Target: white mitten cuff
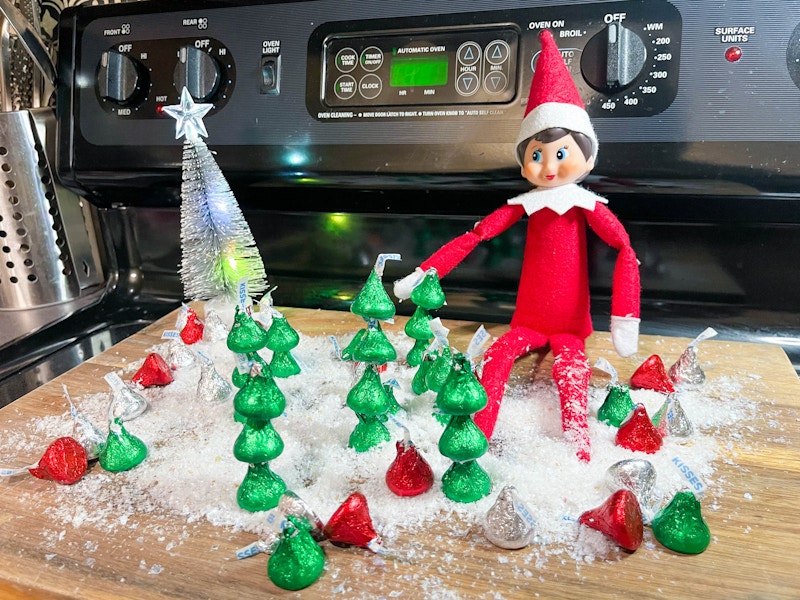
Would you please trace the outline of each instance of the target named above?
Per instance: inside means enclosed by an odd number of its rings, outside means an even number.
[[[638,348],[638,342],[640,318],[631,317],[611,316],[611,322],[610,326],[612,341],[615,349],[621,357],[627,357],[635,353]]]
[[[414,272],[394,282],[394,295],[401,301],[410,298],[412,292],[422,281],[424,279],[425,273],[420,267],[417,267]]]

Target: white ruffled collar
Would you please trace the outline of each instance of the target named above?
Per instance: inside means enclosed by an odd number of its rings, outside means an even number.
[[[606,199],[574,183],[552,188],[534,189],[508,200],[508,205],[522,205],[528,216],[547,207],[561,216],[574,207],[578,207],[593,211],[597,202],[607,203]]]

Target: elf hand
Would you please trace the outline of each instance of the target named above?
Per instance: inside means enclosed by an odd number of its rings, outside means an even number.
[[[415,271],[406,276],[401,279],[394,282],[394,295],[401,301],[410,298],[412,291],[424,280],[425,272],[418,266]]]
[[[638,348],[639,327],[640,319],[635,317],[625,317],[611,315],[611,325],[610,325],[612,341],[615,349],[620,356],[624,358],[629,356],[636,352]]]

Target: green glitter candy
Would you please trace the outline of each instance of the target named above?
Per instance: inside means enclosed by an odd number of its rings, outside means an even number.
[[[293,349],[299,344],[300,338],[298,332],[290,325],[285,317],[276,315],[273,317],[271,325],[267,331],[267,336],[266,347],[276,352],[285,352]]]
[[[372,269],[364,286],[357,295],[350,308],[353,313],[366,319],[373,318],[375,319],[386,320],[393,318],[396,310],[395,306],[383,285],[380,277],[376,271]]]
[[[99,462],[102,468],[110,472],[120,472],[129,470],[140,464],[147,457],[147,447],[143,441],[126,430],[121,419],[115,419],[109,428],[109,434],[105,445],[98,456]]]
[[[418,341],[425,340],[429,340],[433,338],[433,333],[430,326],[431,317],[427,310],[418,306],[413,314],[404,327],[404,332],[411,338]]]
[[[488,404],[488,398],[485,390],[473,372],[468,359],[463,354],[457,354],[454,358],[453,368],[437,395],[436,406],[443,412],[453,415],[470,415],[483,409]]]
[[[366,452],[374,448],[391,440],[391,435],[389,431],[382,422],[380,417],[374,416],[366,416],[357,413],[358,423],[350,435],[348,442],[348,446],[358,452]]]
[[[702,516],[700,503],[691,491],[683,491],[677,493],[668,505],[659,511],[652,521],[652,530],[657,540],[668,549],[685,554],[700,554],[709,546],[711,540],[710,531]]]
[[[433,362],[426,356],[419,365],[412,379],[412,390],[415,394],[420,395],[430,390],[427,385],[427,373]]]
[[[630,395],[629,386],[622,384],[611,384],[607,387],[608,392],[606,397],[597,414],[598,420],[618,428],[625,420],[634,409],[635,405]]]
[[[440,391],[449,377],[454,365],[454,360],[450,348],[445,346],[431,353],[430,356],[432,362],[426,373],[426,385],[427,389],[436,392]]]
[[[261,373],[251,376],[234,397],[233,405],[236,412],[246,417],[259,419],[264,421],[276,418],[282,415],[286,406],[286,397],[266,370]]]
[[[281,378],[286,378],[300,373],[301,369],[299,365],[292,355],[290,351],[280,352],[275,351],[270,366],[273,376]]]
[[[469,503],[477,501],[490,494],[492,485],[490,477],[480,466],[476,461],[454,462],[442,477],[442,490],[446,497],[456,502]]]
[[[451,417],[438,443],[439,450],[442,455],[454,461],[461,462],[477,459],[485,454],[488,449],[488,441],[485,435],[477,426],[469,415],[457,415]]]
[[[284,451],[284,442],[278,433],[269,421],[263,421],[255,419],[247,419],[241,432],[234,444],[233,451],[234,456],[238,461],[252,464],[268,462],[277,458]]]
[[[426,339],[416,340],[406,356],[406,362],[409,367],[416,367],[421,365],[424,360],[424,356],[428,346],[430,345],[430,340]]]
[[[267,333],[262,326],[258,323],[245,311],[240,310],[239,306],[236,306],[234,320],[232,327],[227,338],[227,348],[233,352],[244,354],[255,352],[265,347],[267,342]]]
[[[358,414],[373,416],[383,415],[388,411],[391,405],[391,399],[381,381],[380,376],[373,365],[368,365],[360,379],[348,393],[346,403],[349,408]]]
[[[362,329],[355,333],[353,338],[350,342],[341,352],[341,359],[347,361],[354,360],[353,355],[354,351],[360,344],[362,340],[367,333],[367,329]]]
[[[352,357],[354,361],[381,364],[396,360],[397,356],[395,348],[393,347],[377,321],[371,320],[364,334],[360,337],[359,342],[352,350]]]
[[[323,550],[313,538],[310,533],[310,525],[303,519],[291,515],[286,518],[292,524],[285,527],[275,549],[269,558],[267,572],[269,579],[278,587],[288,590],[299,590],[309,586],[319,579],[324,569],[325,557]]]
[[[238,388],[242,388],[250,377],[250,370],[244,372],[240,371],[238,365],[237,365],[232,372],[231,376],[231,380],[234,386]],[[256,352],[253,352],[246,355],[246,362],[250,364],[259,363],[262,373],[265,368],[269,369],[269,366],[263,358]]]
[[[250,464],[246,475],[239,487],[237,494],[237,502],[241,508],[250,512],[255,512],[269,510],[277,506],[281,497],[287,489],[285,482],[277,475],[270,470],[268,463]]]
[[[426,310],[436,310],[442,307],[445,303],[445,295],[441,287],[439,277],[435,270],[429,270],[425,275],[422,281],[412,292],[410,299],[416,305]]]

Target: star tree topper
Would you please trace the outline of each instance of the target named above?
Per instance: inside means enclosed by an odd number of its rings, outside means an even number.
[[[199,139],[199,135],[207,138],[208,134],[202,119],[213,108],[213,104],[200,103],[200,104],[195,103],[191,95],[184,86],[180,99],[180,104],[174,105],[164,106],[163,111],[170,116],[176,119],[176,140],[184,136],[187,140],[192,141]]]

